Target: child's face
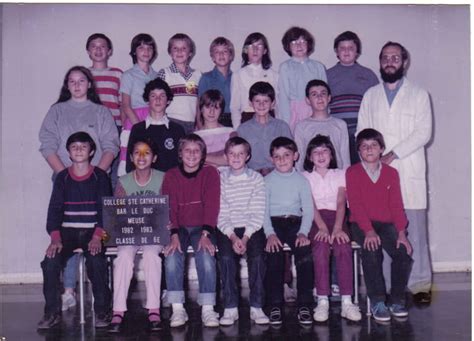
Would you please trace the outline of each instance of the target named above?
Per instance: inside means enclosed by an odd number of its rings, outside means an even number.
[[[150,169],[152,164],[156,161],[158,155],[154,155],[152,149],[146,143],[138,142],[134,147],[131,156],[132,161],[135,166],[137,170],[143,170]]]
[[[228,67],[232,61],[232,55],[228,47],[224,45],[218,45],[213,48],[212,53],[212,60],[215,64],[216,66],[223,67]]]
[[[72,71],[68,77],[68,90],[70,91],[72,99],[76,101],[85,101],[87,98],[87,91],[91,84],[89,82],[86,76],[82,72],[78,71]]]
[[[94,153],[91,149],[89,142],[73,142],[73,143],[69,145],[69,149],[68,150],[70,158],[71,159],[73,163],[89,163],[89,159]]]
[[[244,145],[235,145],[231,147],[230,147],[228,151],[226,152],[225,156],[231,169],[235,171],[240,171],[244,169],[247,162],[250,156],[248,154],[246,149]]]
[[[337,56],[341,63],[341,64],[349,66],[353,64],[356,60],[358,55],[357,52],[357,45],[352,40],[349,40],[345,41],[340,41],[335,51]]]
[[[178,65],[186,65],[188,62],[191,55],[191,51],[190,48],[185,40],[174,40],[171,47],[170,51],[170,55],[174,63]]]
[[[145,64],[149,64],[153,56],[154,51],[153,46],[142,43],[136,48],[136,54],[137,62],[143,63]]]
[[[166,93],[163,89],[155,89],[150,92],[149,97],[149,106],[150,112],[157,114],[164,114],[166,108],[169,103]]]
[[[367,163],[377,163],[380,159],[381,155],[384,151],[384,150],[376,140],[363,140],[359,148],[359,154],[362,160],[366,162]]]
[[[310,105],[313,111],[319,111],[317,112],[326,111],[331,98],[326,87],[322,86],[312,86],[309,91],[309,95],[306,99],[307,103]]]
[[[210,104],[208,105],[203,105],[201,113],[202,111],[203,118],[205,123],[215,123],[217,122],[222,111],[222,109],[216,104]]]
[[[298,152],[294,152],[284,147],[280,147],[273,150],[272,155],[272,161],[276,168],[280,173],[290,173],[293,169],[294,163],[298,158],[299,155]]]
[[[291,41],[290,44],[290,48],[291,56],[295,58],[306,58],[307,56],[308,48],[308,44],[306,40],[301,36],[296,40]]]
[[[249,62],[249,64],[260,64],[262,61],[263,56],[267,53],[267,49],[266,49],[262,40],[257,40],[257,41],[251,44],[247,45],[247,54]]]
[[[192,172],[196,171],[199,167],[202,157],[202,151],[200,145],[194,142],[188,142],[184,144],[181,153],[181,157],[183,164],[184,169],[188,172]]]
[[[252,99],[250,103],[255,112],[255,115],[262,117],[268,115],[270,110],[273,109],[274,103],[269,96],[265,95],[257,95],[252,98]]]
[[[112,52],[109,48],[106,40],[102,38],[97,38],[91,41],[90,42],[87,51],[90,58],[93,62],[107,62],[108,58],[111,56]]]
[[[310,159],[313,163],[314,165],[314,169],[327,169],[329,166],[331,159],[331,152],[329,148],[325,146],[318,146],[312,150]]]

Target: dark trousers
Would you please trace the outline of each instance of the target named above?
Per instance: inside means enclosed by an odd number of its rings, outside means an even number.
[[[386,298],[386,288],[382,270],[383,257],[382,248],[389,254],[392,259],[391,270],[391,299],[392,303],[396,303],[405,304],[405,291],[412,263],[412,259],[407,253],[405,246],[401,245],[397,249],[396,244],[398,236],[398,232],[392,223],[372,222],[372,226],[381,239],[381,247],[374,251],[367,250],[363,246],[365,234],[356,223],[352,223],[352,237],[361,247],[361,257],[365,281],[367,289],[367,294],[373,303],[380,302],[384,302]]]
[[[46,304],[44,310],[45,314],[61,314],[61,298],[62,286],[60,280],[60,275],[65,266],[67,261],[73,254],[73,249],[82,248],[86,259],[86,264],[87,274],[92,284],[92,289],[94,297],[94,311],[99,314],[108,312],[110,306],[111,294],[107,283],[108,277],[107,265],[104,247],[101,253],[94,256],[88,251],[88,244],[92,237],[94,229],[62,228],[61,233],[63,248],[61,252],[52,258],[45,257],[41,264],[44,279],[43,288]]]
[[[299,307],[305,306],[310,307],[313,302],[312,290],[313,288],[313,266],[311,246],[295,247],[295,242],[301,223],[301,217],[280,218],[276,217],[271,217],[272,224],[275,232],[282,244],[286,243],[291,249],[294,255],[297,275],[297,302]],[[267,258],[267,269],[265,283],[267,298],[267,304],[271,306],[282,306],[284,301],[284,267],[285,259],[283,251],[281,247],[277,252],[266,252]]]
[[[262,308],[264,303],[264,279],[266,267],[264,258],[265,254],[264,250],[266,242],[266,239],[263,228],[252,234],[247,244],[247,252],[248,276],[250,292],[249,301],[251,307]],[[224,297],[224,308],[233,308],[238,307],[238,297],[239,299],[237,280],[237,273],[238,263],[240,256],[235,253],[232,247],[232,243],[230,239],[220,231],[217,231],[217,243],[219,251],[218,256],[218,262],[220,269],[221,278]],[[246,228],[234,228],[234,233],[240,238],[242,238]]]

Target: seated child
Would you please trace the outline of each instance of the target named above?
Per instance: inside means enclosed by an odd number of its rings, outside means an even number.
[[[220,191],[220,181],[217,169],[209,165],[205,165],[206,146],[203,140],[197,134],[189,134],[180,140],[178,148],[180,165],[166,172],[161,193],[169,196],[170,208],[171,240],[165,251],[165,266],[168,303],[172,305],[172,315],[170,319],[170,327],[178,327],[184,325],[189,318],[183,306],[185,299],[184,288],[185,254],[189,245],[193,247],[199,284],[198,304],[202,305],[202,321],[205,327],[215,327],[219,326],[218,316],[213,307],[216,301],[216,276],[215,245],[215,231],[219,209]]]
[[[269,114],[275,104],[275,91],[272,85],[266,82],[257,82],[250,87],[249,94],[249,100],[252,107],[255,112],[254,116],[249,120],[238,127],[237,134],[249,142],[252,148],[252,157],[248,163],[248,167],[259,172],[264,176],[273,170],[274,166],[271,158],[268,153],[272,141],[276,138],[282,136],[290,138],[292,137],[288,124],[282,120],[273,117]]]
[[[299,157],[296,144],[290,139],[286,137],[279,137],[273,140],[269,149],[275,168],[270,174],[265,177],[266,195],[266,210],[264,220],[264,229],[267,239],[265,250],[267,254],[266,288],[267,302],[271,309],[269,317],[271,324],[282,324],[282,315],[284,275],[284,256],[282,248],[285,243],[290,247],[295,258],[297,277],[297,291],[298,319],[301,324],[312,324],[311,308],[313,300],[312,290],[313,284],[313,267],[310,242],[307,236],[310,230],[314,212],[313,201],[309,184],[305,177],[294,169],[294,163]]]
[[[346,202],[345,185],[345,170],[337,169],[336,153],[329,137],[322,135],[318,135],[309,142],[304,163],[305,172],[302,173],[307,179],[310,184],[315,206],[314,224],[310,232],[310,238],[312,246],[315,280],[315,287],[317,291],[318,301],[313,317],[315,321],[323,322],[329,319],[329,302],[328,297],[331,292],[330,285],[330,266],[331,245],[336,262],[337,273],[342,297],[341,308],[341,316],[353,321],[358,321],[362,318],[358,306],[352,304],[351,297],[353,290],[352,249],[350,243],[349,232],[345,223]]]
[[[212,42],[210,46],[210,56],[215,65],[214,69],[211,71],[203,73],[198,86],[198,94],[200,98],[207,90],[214,89],[219,90],[225,99],[225,106],[222,110],[222,114],[219,118],[219,123],[226,127],[232,127],[232,123],[230,109],[231,94],[230,89],[232,74],[230,67],[231,64],[234,59],[234,47],[231,41],[223,37],[217,37]],[[197,119],[197,127],[200,124],[199,119]]]
[[[158,156],[159,162],[152,163],[152,168],[164,172],[178,165],[178,144],[180,139],[185,136],[183,127],[168,119],[166,112],[167,108],[173,99],[173,94],[170,88],[166,82],[158,78],[146,83],[143,95],[144,101],[148,103],[148,114],[144,121],[135,124],[132,128],[128,144],[128,151],[126,168],[129,173],[134,167],[133,162],[131,158],[134,144],[138,140],[145,138],[151,139],[157,147],[156,151]]]
[[[311,116],[297,123],[294,132],[295,140],[299,150],[306,150],[309,141],[315,136],[319,134],[329,136],[335,149],[338,168],[345,169],[350,166],[349,145],[347,126],[345,122],[341,119],[331,116],[328,110],[328,106],[331,99],[331,90],[325,81],[315,79],[308,82],[305,90],[307,103],[311,106],[312,112]],[[302,157],[297,164],[297,170],[303,171],[303,161]]]
[[[232,127],[223,127],[219,122],[220,115],[225,106],[225,101],[223,95],[217,90],[212,89],[206,91],[200,98],[199,107],[201,115],[201,129],[194,132],[198,135],[205,141],[207,149],[206,163],[216,167],[220,166],[227,165],[227,160],[224,154],[224,148],[225,144],[230,137],[238,135],[237,134]]]
[[[263,178],[259,173],[247,168],[246,163],[251,158],[251,148],[249,143],[242,138],[237,136],[229,139],[225,145],[225,156],[229,163],[229,167],[223,167],[220,174],[221,180],[220,212],[218,218],[217,243],[219,251],[218,257],[224,297],[224,313],[220,320],[220,325],[231,325],[239,318],[238,309],[238,284],[236,280],[237,260],[246,253],[248,266],[250,294],[249,298],[250,304],[250,319],[258,324],[268,324],[269,320],[262,309],[264,302],[264,291],[263,287],[265,271],[264,250],[266,239],[262,228],[265,210],[265,186]]]
[[[101,205],[102,197],[111,195],[110,181],[106,172],[101,169],[90,164],[96,149],[96,145],[90,135],[84,132],[77,132],[69,136],[66,142],[66,148],[72,162],[71,166],[59,172],[55,180],[48,210],[47,223],[47,230],[51,238],[51,242],[46,250],[46,255],[41,264],[43,272],[43,291],[46,302],[43,319],[38,323],[38,329],[49,329],[61,323],[61,295],[60,274],[68,259],[72,256],[75,249],[82,248],[85,257],[88,276],[91,281],[94,298],[95,327],[99,328],[108,326],[109,320],[110,291],[107,282],[107,265],[102,242],[103,235]]]
[[[198,84],[201,76],[201,72],[190,67],[190,63],[195,54],[195,45],[192,39],[188,35],[181,33],[177,33],[170,38],[168,42],[168,53],[172,60],[172,64],[168,67],[161,69],[158,73],[158,77],[167,82],[171,88],[175,98],[168,108],[168,117],[173,121],[181,125],[184,129],[186,134],[192,133],[195,129],[195,123],[197,110],[198,94]]]
[[[362,248],[361,256],[365,281],[367,288],[367,293],[371,301],[371,311],[374,318],[380,321],[389,321],[391,317],[390,313],[397,317],[404,317],[408,315],[405,303],[405,291],[410,271],[412,260],[410,256],[412,248],[406,236],[406,228],[408,223],[404,210],[400,187],[399,175],[396,169],[380,161],[385,148],[385,144],[382,134],[376,130],[371,128],[362,130],[357,136],[356,145],[362,162],[348,168],[346,175],[347,194],[350,211],[350,218],[353,238]],[[391,303],[388,310],[385,303],[386,299],[386,290],[382,267],[382,247],[392,259],[391,274]]]
[[[145,306],[148,310],[148,329],[152,331],[161,330],[160,307],[160,294],[162,262],[159,254],[163,249],[163,245],[145,245],[139,246],[131,245],[117,246],[117,257],[114,262],[113,281],[114,285],[113,300],[113,316],[108,332],[120,332],[123,324],[124,314],[127,309],[127,298],[131,279],[133,275],[134,257],[140,248],[143,252],[143,259],[147,301]],[[160,193],[163,180],[164,173],[153,168],[153,164],[157,163],[158,149],[152,139],[137,139],[131,147],[131,157],[134,169],[126,175],[120,177],[114,194],[117,198],[132,195],[155,195]]]

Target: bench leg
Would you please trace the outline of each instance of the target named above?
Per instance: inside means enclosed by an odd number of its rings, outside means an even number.
[[[80,315],[80,324],[85,324],[84,303],[84,257],[81,253],[80,257],[79,266],[79,295]]]

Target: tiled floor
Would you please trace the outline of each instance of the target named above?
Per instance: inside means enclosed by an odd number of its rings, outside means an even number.
[[[284,324],[278,328],[271,326],[258,326],[250,323],[248,301],[243,299],[240,308],[240,319],[233,327],[203,328],[200,319],[200,309],[193,299],[193,286],[190,285],[190,303],[186,305],[191,318],[185,327],[171,329],[167,326],[163,331],[151,334],[145,331],[146,311],[140,306],[143,295],[143,284],[139,283],[129,301],[130,312],[126,318],[126,329],[120,335],[109,335],[106,331],[94,330],[89,298],[86,307],[86,324],[81,326],[78,321],[79,308],[63,313],[63,321],[61,327],[45,332],[37,332],[36,325],[42,314],[43,306],[43,298],[40,285],[0,285],[0,341],[61,340],[185,340],[315,340],[327,341],[332,340],[354,341],[359,340],[394,340],[407,341],[413,340],[442,341],[452,341],[471,340],[471,275],[466,273],[451,273],[447,274],[436,274],[432,305],[422,309],[410,303],[409,316],[406,321],[392,321],[383,325],[365,317],[360,323],[349,322],[339,317],[340,307],[338,302],[332,302],[330,320],[326,323],[315,323],[308,327],[302,327],[297,323],[295,305],[286,304]],[[170,308],[163,308],[163,318],[169,318]],[[361,303],[361,308],[365,313],[365,299]],[[222,311],[222,307],[217,307],[218,312]]]

